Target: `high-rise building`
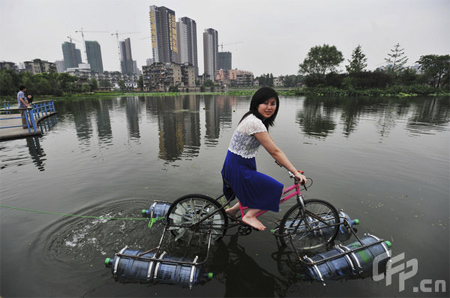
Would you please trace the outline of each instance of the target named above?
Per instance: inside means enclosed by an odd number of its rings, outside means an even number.
[[[103,65],[102,61],[101,48],[98,42],[96,41],[85,41],[87,57],[89,63],[91,67],[91,71],[94,72],[99,73],[103,73]]]
[[[78,49],[76,49],[76,45],[74,43],[68,42],[64,42],[62,45],[63,57],[66,69],[70,68],[74,68],[78,67],[78,65],[82,63],[81,55],[81,51]]]
[[[120,41],[121,59],[121,70],[123,74],[133,74],[137,73],[136,64],[136,63],[132,58],[131,47],[131,43],[130,38],[128,38],[121,42]]]
[[[219,52],[218,55],[218,69],[229,70],[233,69],[232,68],[232,53],[230,52]]]
[[[154,62],[172,63],[170,62],[178,63],[178,58],[177,35],[175,13],[174,11],[163,6],[160,7],[153,5],[150,8],[150,24],[152,43],[152,49]]]
[[[204,63],[204,73],[209,79],[214,80],[215,76],[215,73],[218,68],[218,32],[211,28],[209,28],[204,31],[203,35]]]
[[[179,63],[184,64],[188,63],[194,67],[196,76],[198,76],[197,36],[196,23],[195,21],[187,17],[182,17],[177,24],[177,38],[179,54]]]

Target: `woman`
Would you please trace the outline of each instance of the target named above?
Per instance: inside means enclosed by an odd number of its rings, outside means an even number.
[[[33,96],[30,94],[28,95],[27,96],[27,100],[29,104],[32,104],[33,100]]]
[[[279,99],[276,91],[271,88],[264,87],[255,92],[252,98],[249,111],[242,118],[232,137],[222,171],[223,178],[230,184],[238,199],[244,207],[248,207],[248,211],[242,219],[243,222],[259,230],[264,230],[266,227],[254,216],[262,210],[279,211],[279,204],[283,191],[283,184],[268,176],[257,171],[255,158],[258,148],[262,145],[275,160],[279,164],[294,174],[296,179],[302,183],[306,183],[306,177],[300,174],[296,168],[292,165],[286,156],[276,145],[268,132],[270,126],[274,126],[274,121],[277,115],[279,107]],[[235,218],[240,210],[238,203],[226,210],[227,214]]]

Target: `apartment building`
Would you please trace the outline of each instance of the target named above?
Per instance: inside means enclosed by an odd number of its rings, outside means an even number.
[[[239,87],[253,86],[254,80],[254,76],[252,72],[248,71],[240,70],[236,69],[232,70],[225,70],[221,69],[216,71],[216,75],[215,79],[220,82],[224,85]]]
[[[175,13],[174,11],[163,6],[160,7],[153,5],[150,8],[150,24],[152,43],[153,58],[155,63],[178,63],[177,29],[176,26]]]
[[[51,62],[46,61],[39,59],[35,59],[32,61],[26,61],[24,62],[25,68],[25,70],[33,74],[40,74],[46,72],[57,72],[56,64]]]
[[[167,92],[170,87],[175,87],[185,89],[190,89],[195,87],[195,69],[192,65],[186,64],[182,65],[174,63],[154,63],[149,66],[143,66],[143,76],[144,90],[149,91],[163,91]]]

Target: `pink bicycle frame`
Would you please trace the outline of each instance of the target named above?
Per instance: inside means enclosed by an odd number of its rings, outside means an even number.
[[[293,197],[297,195],[300,196],[301,194],[300,188],[298,183],[294,183],[294,184],[289,187],[290,188],[285,189],[280,200],[280,204],[284,203],[285,202]],[[240,201],[239,202],[240,210],[242,218],[245,215],[244,210],[248,209],[248,207],[243,207]],[[267,210],[263,210],[259,212],[254,216],[258,217],[267,212],[269,211]]]

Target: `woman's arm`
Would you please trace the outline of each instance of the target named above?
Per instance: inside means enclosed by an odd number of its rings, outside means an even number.
[[[287,157],[281,149],[277,147],[273,140],[267,131],[265,132],[255,133],[254,135],[271,156],[275,159],[277,163],[284,167],[289,171],[293,173],[300,182],[306,182],[306,177],[298,172],[298,171],[291,163]]]

